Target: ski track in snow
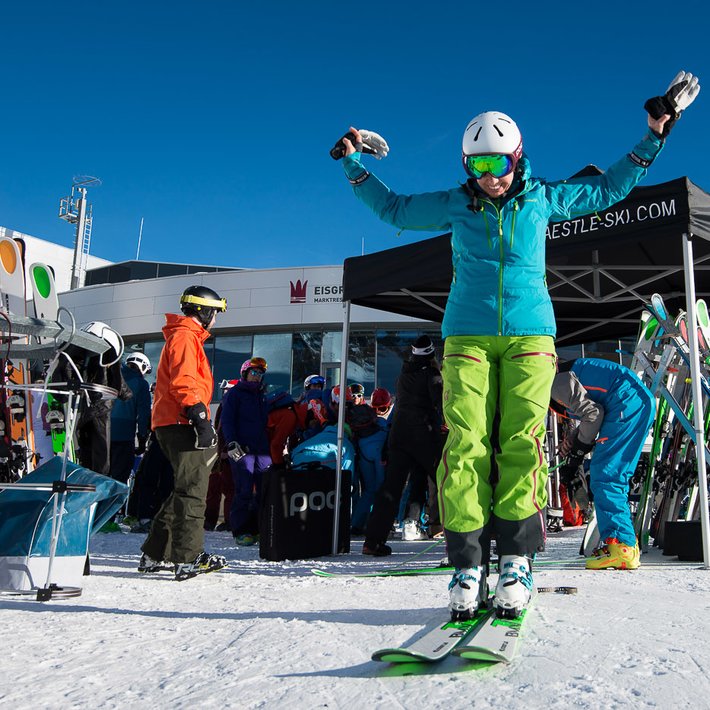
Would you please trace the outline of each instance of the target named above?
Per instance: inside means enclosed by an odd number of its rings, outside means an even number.
[[[590,572],[575,564],[539,565],[533,569],[536,586],[578,586],[578,595],[540,594],[527,622],[518,658],[507,667],[449,657],[439,664],[386,665],[369,660],[376,648],[406,643],[447,601],[448,575],[386,578],[316,578],[309,569],[316,566],[335,571],[367,571],[402,564],[431,543],[394,541],[392,558],[372,559],[359,555],[361,540],[354,540],[352,554],[305,561],[274,563],[258,560],[258,548],[234,548],[229,533],[207,533],[206,549],[226,555],[231,562],[229,569],[177,584],[168,573],[140,576],[135,570],[143,536],[117,533],[92,538],[92,571],[79,598],[40,603],[26,598],[0,598],[4,659],[0,687],[0,708],[154,707],[159,708],[361,708],[484,708],[503,705],[507,708],[661,708],[708,707],[710,652],[707,642],[710,629],[710,572],[697,563],[681,563],[653,549],[642,557],[642,568],[635,572]],[[581,529],[567,529],[548,538],[548,551],[539,559],[578,560]],[[417,566],[436,565],[444,552],[440,545],[410,563]]]

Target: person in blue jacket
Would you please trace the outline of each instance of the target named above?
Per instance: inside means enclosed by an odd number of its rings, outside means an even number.
[[[121,369],[121,373],[132,394],[130,398],[124,400],[115,399],[111,411],[110,473],[113,478],[124,483],[128,481],[133,468],[136,455],[142,455],[145,451],[147,439],[150,432],[151,404],[150,388],[144,377],[152,371],[152,366],[148,357],[143,352],[135,352],[128,355]]]
[[[449,587],[449,608],[453,618],[469,618],[487,598],[488,538],[496,538],[500,572],[493,603],[499,616],[518,616],[530,601],[533,584],[530,559],[544,548],[547,467],[542,449],[550,391],[555,371],[555,319],[545,280],[546,227],[549,221],[560,221],[606,209],[621,200],[642,180],[662,148],[671,125],[698,95],[698,78],[681,71],[663,96],[647,101],[648,130],[639,143],[601,174],[567,181],[549,181],[533,176],[517,124],[508,115],[492,110],[477,115],[467,124],[462,141],[462,162],[468,181],[451,189],[412,195],[397,194],[370,172],[362,162],[363,151],[384,158],[390,147],[377,133],[350,128],[351,140],[345,135],[343,167],[357,197],[382,220],[400,229],[451,231],[453,277],[442,324],[445,343],[442,371],[444,383],[444,414],[449,433],[437,473],[441,519],[454,572]],[[497,478],[495,487],[491,479],[495,412],[501,413],[497,430],[500,449],[495,455]]]
[[[266,399],[264,377],[267,370],[267,363],[262,357],[252,357],[244,362],[240,370],[240,379],[225,395],[222,404],[221,427],[225,440],[234,482],[234,495],[230,512],[230,527],[236,543],[242,546],[254,545],[258,540],[258,516],[263,474],[271,464],[270,445],[267,433],[268,409]]]
[[[581,423],[572,436],[560,445],[560,454],[567,458],[560,470],[560,479],[566,483],[573,479],[585,456],[594,450],[590,465],[590,484],[602,544],[586,562],[587,569],[637,569],[640,564],[640,555],[628,502],[629,482],[635,470],[655,414],[655,398],[633,371],[619,364],[604,359],[580,358],[560,366],[552,386],[551,397],[553,409],[576,419]]]
[[[306,470],[310,464],[317,464],[335,470],[337,461],[337,424],[331,424],[326,422],[322,429],[317,433],[306,439],[296,446],[291,453],[291,463],[293,471]],[[353,471],[355,456],[355,450],[351,442],[347,425],[346,424],[342,445],[342,470]]]

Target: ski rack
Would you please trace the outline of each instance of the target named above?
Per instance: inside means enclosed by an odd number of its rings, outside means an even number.
[[[671,364],[676,357],[688,368],[688,377],[691,370],[691,355],[688,343],[676,324],[671,320],[661,297],[655,294],[651,298],[651,303],[644,304],[644,310],[650,313],[657,321],[660,327],[655,340],[666,341],[659,359],[651,358],[649,353],[641,351],[634,352],[636,371],[642,370],[648,387],[654,395],[664,399],[694,446],[697,444],[697,433],[693,423],[664,381],[671,368]],[[636,514],[641,516],[634,526],[638,536],[641,550],[646,552],[652,509],[648,501],[640,501],[642,506]],[[699,378],[699,388],[700,396],[710,397],[710,385],[707,366],[701,355]],[[705,460],[710,462],[710,449],[706,440],[704,448]]]
[[[51,383],[48,387],[38,384],[17,385],[18,388],[68,396],[65,448],[62,457],[62,468],[59,480],[45,483],[14,483],[0,484],[0,490],[22,490],[51,491],[53,503],[52,526],[49,557],[46,581],[43,587],[34,587],[28,590],[0,590],[0,596],[27,596],[34,595],[36,601],[48,601],[54,598],[61,599],[80,596],[83,590],[79,587],[61,587],[51,581],[54,562],[65,506],[66,496],[70,493],[79,493],[94,492],[97,486],[90,484],[72,484],[66,482],[66,467],[69,449],[78,417],[78,410],[81,395],[91,393],[100,394],[102,399],[115,399],[118,395],[118,390],[103,385],[85,382],[78,379],[68,382]]]
[[[0,350],[3,354],[7,351],[7,357],[25,359],[40,359],[52,357],[59,347],[65,347],[70,344],[75,345],[93,353],[101,355],[109,349],[108,343],[99,337],[75,328],[73,322],[71,328],[57,321],[17,315],[10,312],[5,314],[0,320]],[[19,342],[15,336],[31,336],[32,341],[38,338],[51,338],[55,343],[47,342]]]

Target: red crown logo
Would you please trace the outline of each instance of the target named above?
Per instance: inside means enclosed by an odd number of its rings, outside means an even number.
[[[296,283],[290,282],[291,295],[290,296],[290,303],[306,303],[306,293],[308,281],[306,279],[302,284],[300,280],[297,280]]]

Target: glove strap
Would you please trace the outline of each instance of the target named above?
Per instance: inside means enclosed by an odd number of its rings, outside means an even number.
[[[370,177],[370,172],[366,171],[356,178],[349,178],[350,185],[356,186],[360,185]]]
[[[633,162],[640,167],[645,169],[649,167],[653,163],[653,159],[649,159],[643,158],[632,151],[628,156],[631,160]]]

